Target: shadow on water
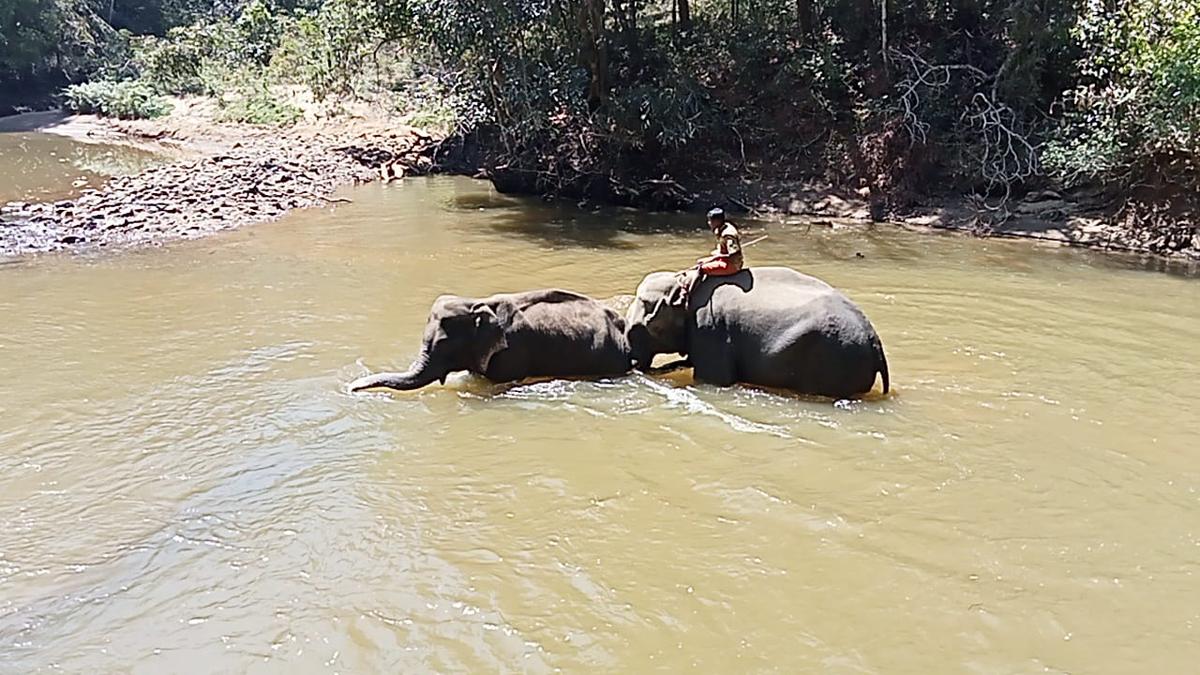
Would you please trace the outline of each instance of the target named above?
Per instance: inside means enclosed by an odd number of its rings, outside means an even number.
[[[487,225],[498,233],[534,241],[543,246],[555,249],[578,247],[594,249],[635,250],[642,247],[626,239],[625,235],[682,234],[706,232],[702,216],[683,213],[649,213],[631,208],[607,207],[584,212],[574,203],[564,200],[545,200],[534,197],[506,195],[490,190],[485,193],[458,194],[448,200],[448,209],[458,211],[487,211]]]
[[[496,209],[509,209],[522,208],[523,204],[520,199],[507,196],[494,191],[486,192],[460,193],[454,195],[447,200],[450,209],[460,211],[480,211]]]
[[[1145,254],[1119,253],[1089,250],[1083,251],[1081,257],[1087,265],[1122,271],[1160,273],[1187,278],[1200,278],[1200,261],[1174,258],[1164,258]]]
[[[491,224],[493,229],[507,236],[514,235],[537,242],[542,246],[555,249],[578,247],[591,249],[600,248],[619,250],[636,250],[642,247],[630,241],[622,239],[622,230],[600,225],[581,224],[575,219],[551,219],[543,221],[533,221],[520,217],[501,219]]]
[[[0,133],[26,133],[38,131],[58,125],[68,120],[71,115],[61,110],[48,111],[8,116],[0,120]]]

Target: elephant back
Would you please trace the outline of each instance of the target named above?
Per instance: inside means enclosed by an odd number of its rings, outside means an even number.
[[[846,297],[829,284],[817,278],[786,267],[752,267],[726,277],[709,277],[696,288],[691,299],[692,310],[701,310],[706,307],[733,310],[740,308],[756,313],[772,310],[789,311],[810,303],[835,296]]]
[[[814,330],[836,334],[841,341],[867,344],[875,337],[874,329],[861,309],[843,293],[820,279],[783,267],[750,268],[727,278],[728,282],[703,286],[693,298],[692,305],[696,327],[711,327],[722,325],[733,334],[756,343],[786,334],[796,336]]]

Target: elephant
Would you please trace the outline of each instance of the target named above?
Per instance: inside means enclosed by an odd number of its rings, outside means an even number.
[[[647,275],[638,286],[636,296],[626,315],[626,332],[635,369],[645,370],[657,353],[679,353],[686,357],[699,381],[721,386],[743,383],[833,398],[849,398],[861,395],[873,389],[877,373],[881,375],[884,394],[890,389],[888,366],[880,339],[870,321],[851,300],[825,282],[785,267],[754,267],[729,276],[702,278],[688,296],[676,273],[657,272]]]
[[[380,387],[402,390],[418,389],[438,380],[443,384],[450,372],[469,371],[497,383],[517,381],[533,377],[612,376],[625,374],[631,370],[631,360],[622,317],[614,310],[587,296],[559,289],[545,289],[521,293],[499,294],[480,299],[444,295],[435,299],[424,331],[422,348],[416,360],[406,372],[385,372],[358,378],[348,385],[351,392]]]

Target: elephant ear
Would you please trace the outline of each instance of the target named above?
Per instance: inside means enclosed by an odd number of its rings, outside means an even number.
[[[644,322],[648,324],[652,322],[657,316],[664,306],[668,306],[674,308],[686,308],[688,298],[687,290],[683,285],[677,284],[659,298],[658,298],[649,314],[645,317]]]
[[[668,294],[666,298],[667,303],[672,307],[681,308],[686,307],[688,299],[687,289],[681,285],[676,285]]]
[[[471,310],[471,314],[475,330],[474,338],[476,365],[480,374],[485,374],[492,358],[496,354],[509,346],[505,338],[506,327],[509,322],[508,312],[501,310],[499,313],[492,307],[484,303],[476,303]]]

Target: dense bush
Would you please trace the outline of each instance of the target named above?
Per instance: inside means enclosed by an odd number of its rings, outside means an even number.
[[[370,68],[382,35],[375,3],[361,0],[328,0],[316,12],[300,12],[289,18],[281,34],[279,49],[270,57],[271,71],[276,77],[308,86],[319,100],[334,95],[350,95],[356,93],[356,84],[370,78]]]
[[[158,91],[167,94],[193,94],[210,93],[205,84],[205,66],[218,51],[222,41],[219,37],[225,24],[214,23],[172,28],[163,39],[148,35],[134,44],[134,63],[141,80]]]
[[[88,114],[95,114],[123,119],[139,119],[159,117],[170,112],[171,105],[145,83],[133,81],[96,81],[69,86],[64,93],[64,108],[72,112]]]
[[[1081,62],[1081,83],[1067,98],[1068,111],[1061,129],[1045,151],[1046,164],[1069,184],[1090,181],[1110,182],[1126,186],[1149,181],[1200,190],[1200,5],[1193,0],[1138,0],[1113,13],[1093,4],[1081,15],[1075,35],[1087,51]]]
[[[110,97],[109,114],[143,114],[161,109],[145,88],[166,94],[207,94],[220,99],[225,120],[287,125],[300,114],[280,93],[298,85],[329,107],[349,98],[379,100],[410,122],[479,133],[492,162],[525,170],[549,190],[671,175],[707,180],[735,174],[764,178],[821,177],[892,195],[944,189],[979,192],[995,204],[1049,176],[1066,184],[1093,183],[1125,187],[1150,182],[1200,188],[1200,2],[1193,0],[887,0],[621,0],[239,0],[115,0],[101,13],[90,0],[0,0],[0,82],[32,77],[136,78],[144,86]],[[71,100],[102,109],[90,90],[78,90]],[[131,39],[115,27],[140,33]]]
[[[234,95],[231,100],[221,99],[219,119],[226,122],[242,123],[271,126],[285,126],[293,124],[304,116],[302,111],[296,106],[281,100],[278,96],[274,95],[264,83],[250,86]]]
[[[141,79],[161,92],[169,94],[199,94],[218,95],[241,86],[248,79],[262,80],[265,76],[264,71],[276,52],[287,21],[287,16],[273,14],[262,0],[251,0],[236,17],[197,21],[190,25],[171,28],[164,37],[147,36],[134,43],[133,64]]]

